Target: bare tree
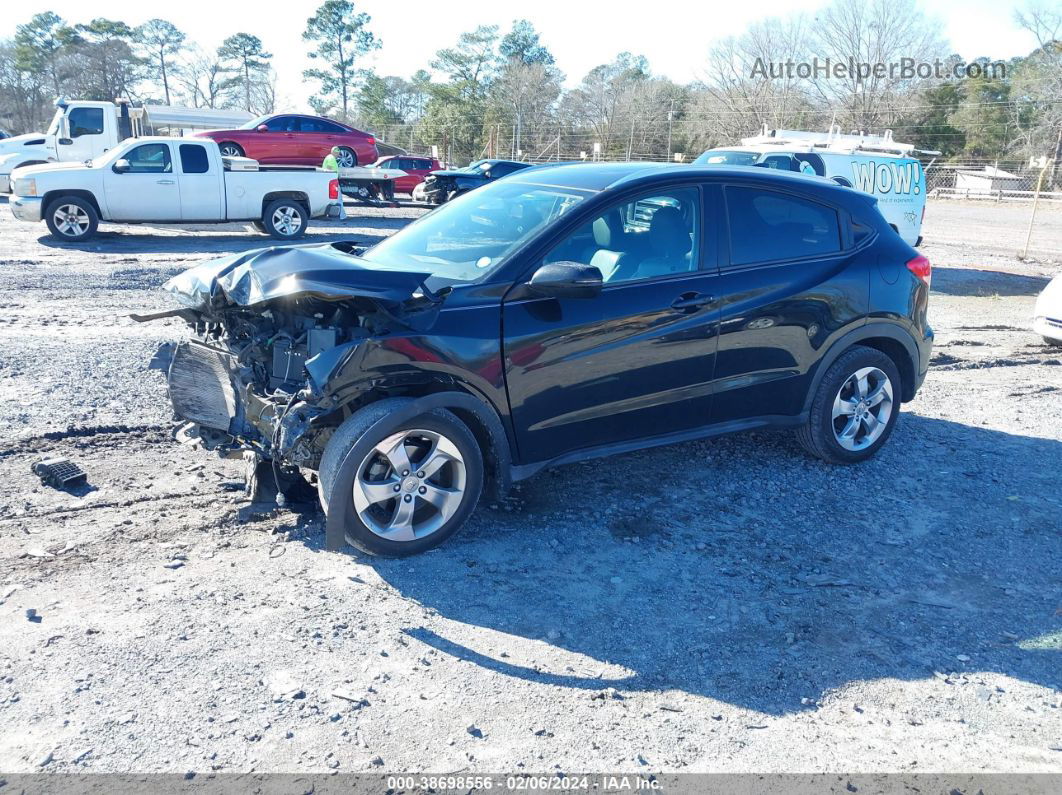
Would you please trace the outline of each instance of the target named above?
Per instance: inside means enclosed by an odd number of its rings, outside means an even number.
[[[187,102],[194,107],[211,108],[221,108],[230,106],[233,101],[233,87],[228,68],[223,60],[215,53],[209,53],[196,46],[188,50],[176,71],[177,81]]]
[[[810,45],[807,17],[797,14],[784,18],[770,18],[753,23],[745,33],[723,39],[710,49],[707,68],[701,87],[695,91],[688,126],[689,138],[705,146],[754,134],[763,126],[782,128],[806,122],[810,109],[807,85],[790,69],[772,70],[771,66],[783,53],[786,61],[809,61]]]
[[[811,86],[824,102],[838,112],[837,122],[854,129],[869,130],[888,123],[906,108],[905,98],[912,96],[916,89],[931,84],[931,78],[906,76],[893,66],[909,59],[914,63],[928,63],[947,55],[947,46],[939,34],[940,25],[923,14],[915,0],[837,0],[816,16],[816,32],[812,44],[814,53],[821,59],[830,58],[834,63],[852,60],[857,64],[884,65],[885,69],[847,70],[845,75],[813,80]]]

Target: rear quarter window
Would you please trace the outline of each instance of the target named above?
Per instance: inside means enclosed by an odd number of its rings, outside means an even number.
[[[180,159],[183,173],[188,174],[200,174],[209,172],[209,162],[205,147],[197,144],[181,144],[179,148]]]
[[[731,265],[745,265],[833,254],[842,250],[838,213],[831,207],[795,195],[763,189],[731,186],[726,188],[726,200],[730,239]]]

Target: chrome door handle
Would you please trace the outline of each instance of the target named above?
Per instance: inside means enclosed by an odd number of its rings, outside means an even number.
[[[164,185],[170,185],[175,184],[175,180],[163,179],[161,180],[157,180],[157,184]]]

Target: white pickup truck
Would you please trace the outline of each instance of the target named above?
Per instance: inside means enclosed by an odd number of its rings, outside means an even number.
[[[195,138],[148,137],[128,139],[89,163],[53,163],[23,167],[12,171],[13,195],[9,202],[14,216],[22,221],[46,222],[53,236],[65,242],[79,242],[94,235],[101,220],[125,223],[215,223],[247,221],[278,239],[295,239],[304,233],[310,218],[339,214],[339,184],[334,173],[313,170],[263,169],[252,159],[222,157],[216,142]]]
[[[50,162],[81,162],[97,158],[126,138],[160,134],[162,130],[214,129],[238,126],[253,117],[249,112],[234,110],[202,109],[173,106],[132,106],[128,101],[120,100],[116,103],[58,99],[55,103],[57,110],[46,132],[7,137],[0,141],[0,193],[11,193],[10,175],[15,168]]]

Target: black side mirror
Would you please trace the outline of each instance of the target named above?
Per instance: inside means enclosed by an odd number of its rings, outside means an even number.
[[[597,296],[602,288],[603,278],[600,270],[595,266],[569,261],[561,261],[544,264],[533,275],[528,284],[529,291],[535,295],[558,298],[589,298]]]

